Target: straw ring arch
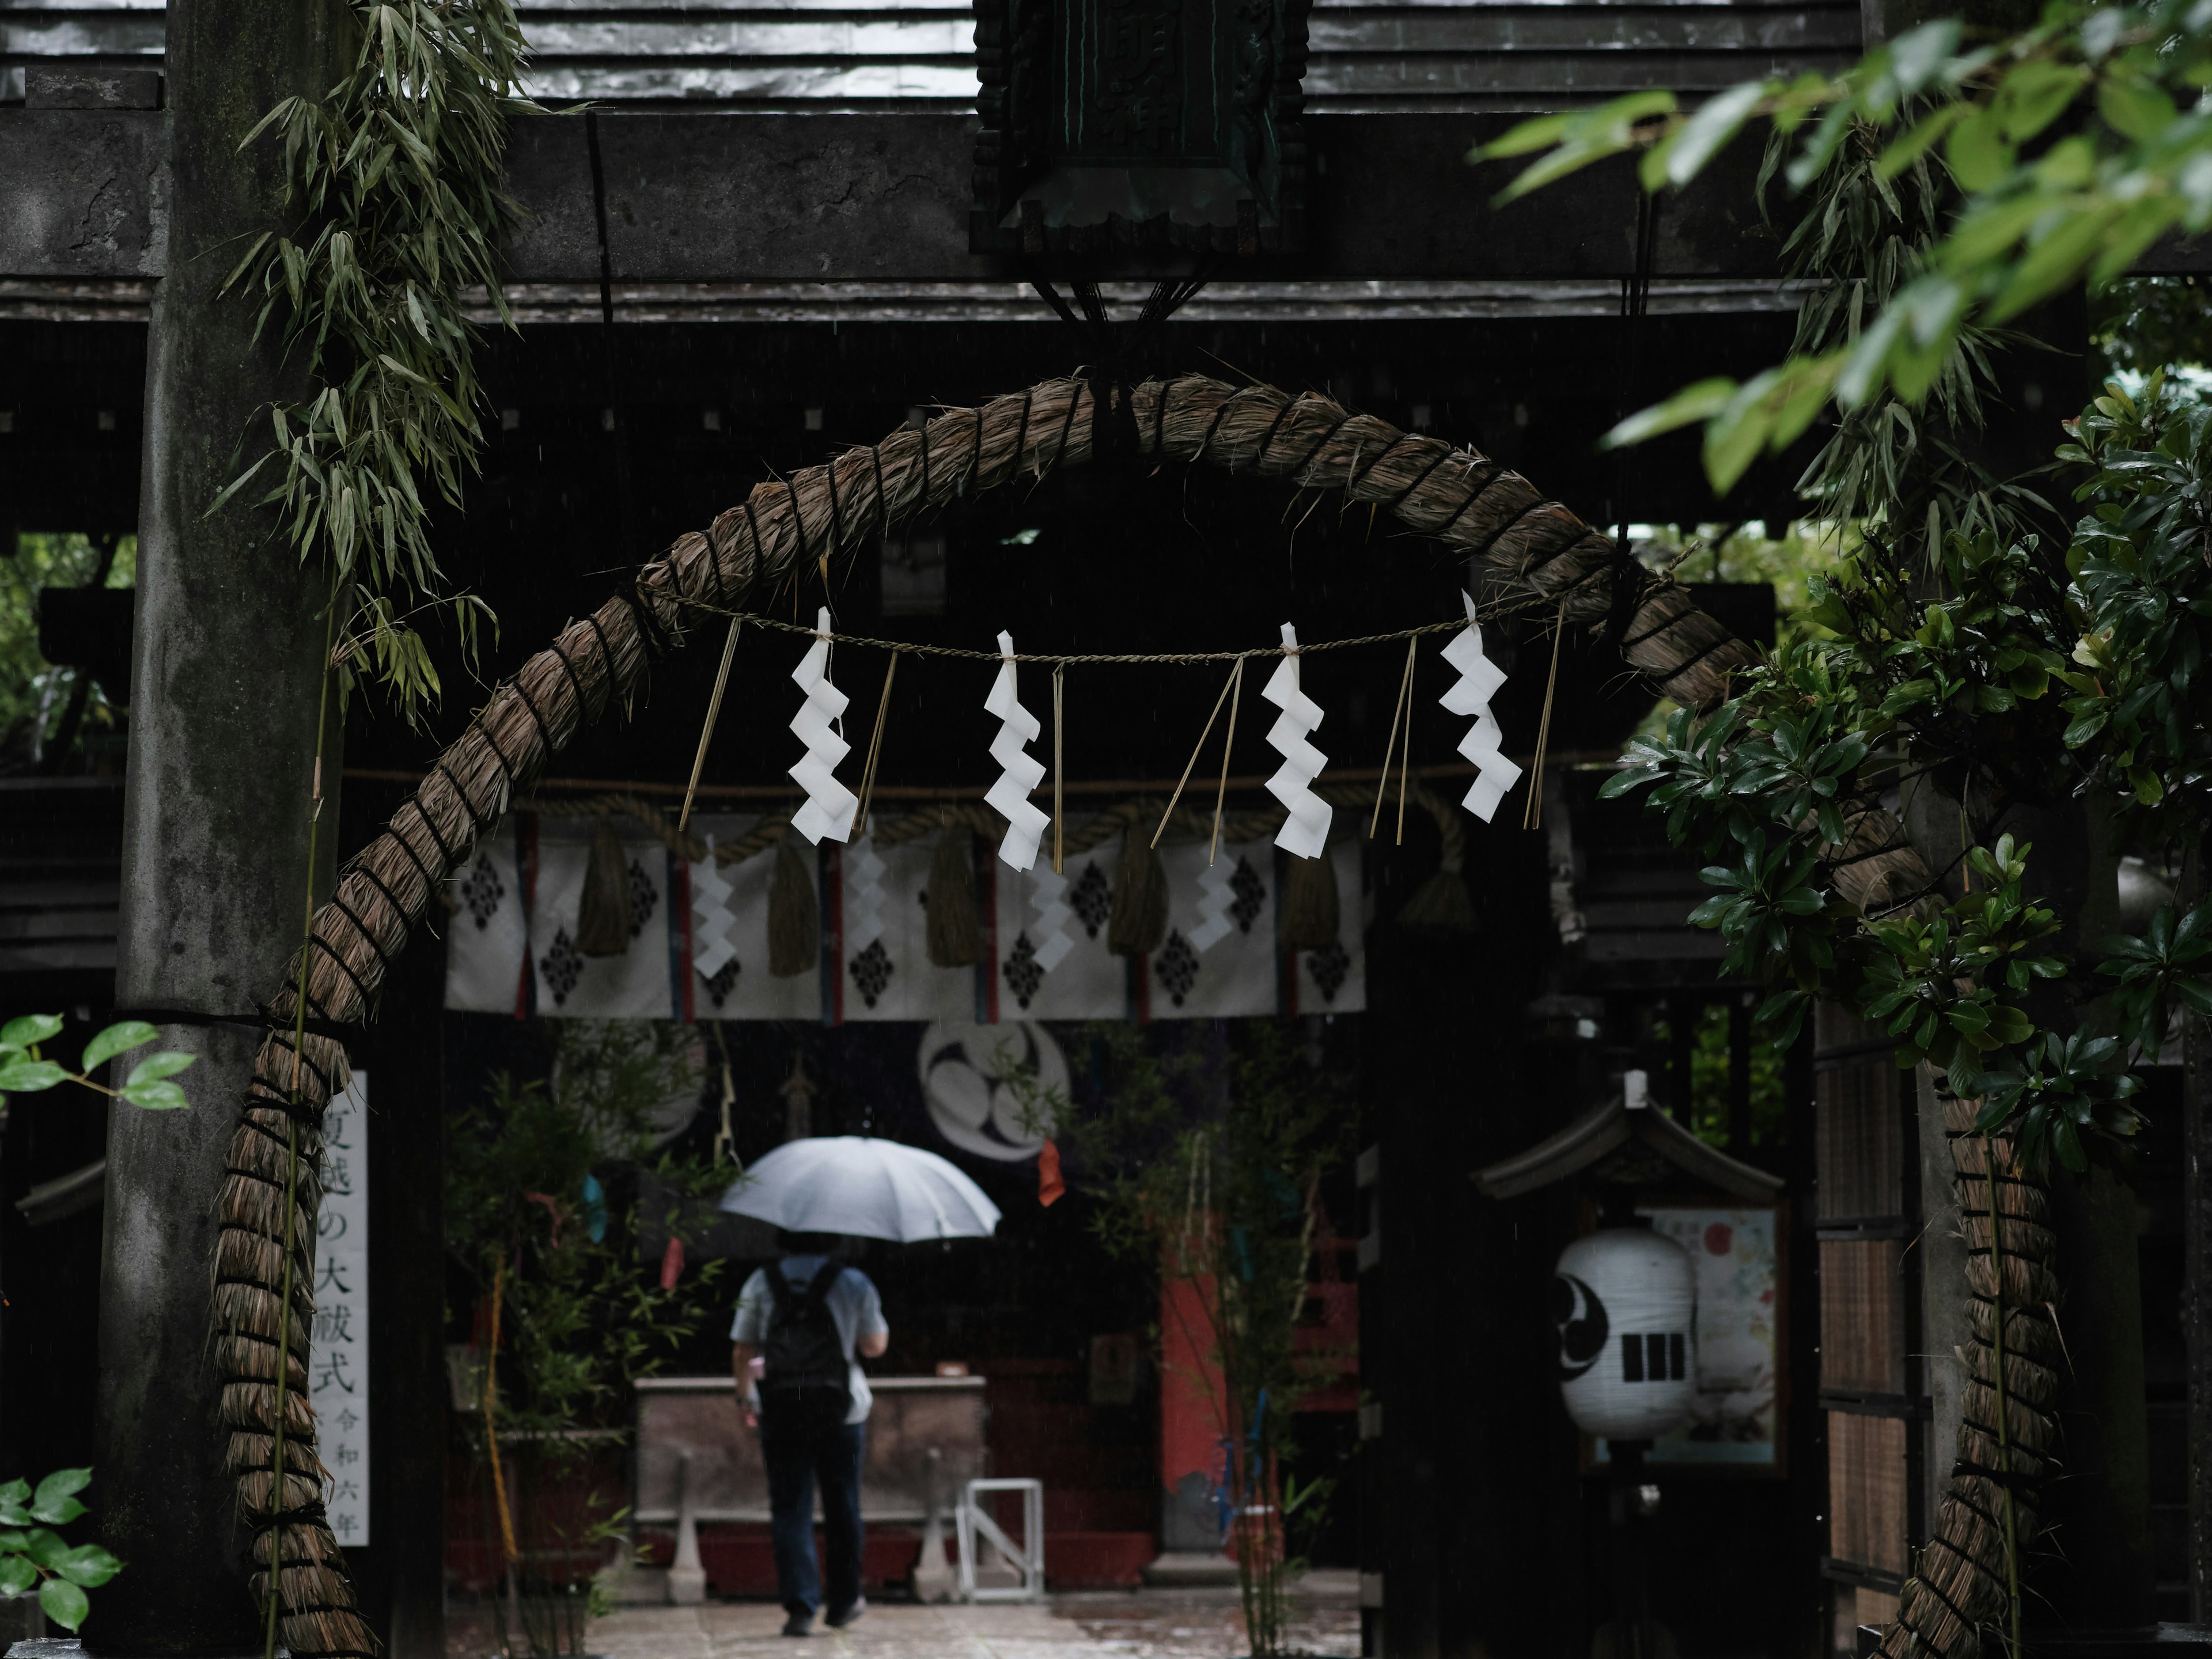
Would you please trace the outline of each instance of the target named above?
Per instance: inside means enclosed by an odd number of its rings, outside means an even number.
[[[313,920],[304,981],[297,957],[273,1002],[219,1193],[211,1320],[230,1474],[254,1535],[255,1592],[264,1596],[274,1547],[281,1541],[282,1640],[295,1654],[369,1656],[375,1648],[325,1515],[307,1377],[323,1109],[347,1079],[344,1044],[323,1032],[371,1017],[387,969],[448,878],[552,755],[618,704],[629,711],[649,657],[684,643],[688,608],[733,609],[754,589],[963,494],[1085,463],[1096,452],[1099,413],[1091,384],[1070,377],[939,416],[752,491],[703,532],[686,533],[594,613],[572,622],[503,683],[375,839],[347,866]],[[1678,702],[1708,707],[1757,653],[1700,610],[1682,588],[1616,560],[1613,540],[1488,457],[1342,408],[1328,398],[1191,375],[1143,382],[1120,393],[1139,451],[1266,476],[1388,507],[1401,522],[1474,558],[1492,591],[1585,623],[1613,617],[1617,578],[1634,580],[1620,641],[1629,663]],[[1869,807],[1853,822],[1845,888],[1879,893],[1917,866],[1886,814]],[[296,1120],[301,1165],[290,1240],[285,1235],[286,1118]],[[279,1363],[285,1367],[283,1481],[274,1469]],[[280,1317],[287,1247],[293,1252],[294,1318]],[[301,984],[313,1026],[293,1054]]]

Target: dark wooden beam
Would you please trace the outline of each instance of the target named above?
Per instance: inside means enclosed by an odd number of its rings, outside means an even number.
[[[525,211],[509,239],[510,272],[518,283],[597,283],[601,266],[590,141],[599,143],[611,271],[616,282],[938,282],[1022,278],[1024,267],[967,251],[974,117],[958,114],[743,114],[652,112],[523,118],[514,125],[508,185]],[[1591,168],[1524,202],[1494,210],[1489,200],[1512,175],[1512,163],[1468,167],[1467,150],[1511,123],[1510,116],[1332,115],[1307,119],[1315,175],[1310,252],[1237,261],[1220,273],[1248,280],[1519,280],[1624,276],[1632,269],[1633,178],[1625,159]],[[0,218],[0,276],[95,279],[158,276],[167,269],[161,112],[0,110],[0,175],[10,179],[11,213]],[[1658,276],[1759,278],[1775,275],[1778,239],[1762,220],[1753,187],[1759,147],[1746,139],[1662,208],[1655,272]],[[2143,264],[2147,271],[2212,270],[2212,246],[2164,244]],[[1151,267],[1129,253],[1094,274],[1140,276]],[[1778,186],[1768,205],[1785,222],[1792,204]]]
[[[615,281],[964,281],[1023,276],[1027,267],[968,252],[969,173],[975,122],[963,115],[709,116],[652,112],[598,118],[611,270]],[[1306,122],[1315,173],[1312,250],[1302,256],[1263,257],[1221,266],[1221,274],[1249,279],[1397,280],[1612,276],[1632,268],[1633,180],[1625,163],[1595,167],[1535,199],[1492,210],[1488,200],[1512,174],[1506,166],[1468,167],[1463,159],[1472,144],[1505,128],[1510,117],[1317,116]],[[532,212],[510,244],[519,280],[595,280],[599,266],[586,127],[574,117],[518,121],[510,148],[510,187]],[[1663,211],[1656,270],[1663,275],[1760,276],[1774,274],[1777,240],[1760,221],[1751,192],[1758,155],[1746,144]],[[1152,265],[1132,252],[1109,260],[1105,274],[1142,275]]]

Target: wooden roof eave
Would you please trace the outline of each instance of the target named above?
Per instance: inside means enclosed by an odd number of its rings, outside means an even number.
[[[1753,1203],[1771,1203],[1783,1193],[1784,1181],[1708,1146],[1665,1113],[1650,1106],[1630,1108],[1621,1096],[1598,1104],[1535,1146],[1479,1170],[1474,1178],[1483,1194],[1496,1200],[1511,1198],[1571,1177],[1594,1166],[1635,1140],[1693,1181]]]

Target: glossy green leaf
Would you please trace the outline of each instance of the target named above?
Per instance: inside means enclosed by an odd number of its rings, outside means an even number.
[[[17,1059],[0,1065],[0,1093],[38,1091],[51,1088],[65,1080],[68,1075],[61,1066],[52,1062]]]
[[[26,1530],[24,1551],[40,1565],[51,1570],[56,1567],[70,1547],[58,1534],[45,1527],[35,1527]]]
[[[1634,788],[1656,781],[1659,775],[1654,769],[1633,766],[1617,772],[1604,781],[1599,790],[1599,799],[1607,799],[1616,798]]]
[[[12,1599],[27,1591],[38,1582],[39,1574],[35,1566],[29,1559],[21,1554],[0,1553],[0,1598]]]
[[[39,1597],[41,1609],[48,1620],[72,1632],[78,1630],[89,1610],[89,1602],[83,1589],[63,1577],[48,1578],[40,1586]]]
[[[116,1055],[155,1039],[158,1033],[155,1026],[142,1021],[125,1021],[109,1026],[96,1035],[85,1048],[79,1070],[88,1073]]]
[[[122,1563],[101,1546],[88,1543],[71,1549],[54,1570],[72,1583],[88,1588],[95,1588],[108,1582],[121,1570]]]
[[[14,1018],[0,1027],[0,1044],[18,1048],[28,1048],[50,1039],[63,1030],[64,1023],[61,1016],[47,1014],[36,1014]]]
[[[196,1057],[189,1054],[173,1051],[165,1051],[149,1056],[133,1067],[126,1080],[126,1088],[150,1083],[175,1075],[192,1065]]]
[[[166,1079],[141,1084],[127,1085],[120,1091],[121,1097],[130,1103],[148,1110],[169,1110],[186,1109],[190,1103],[180,1085]]]
[[[89,1486],[93,1474],[89,1468],[64,1468],[51,1473],[40,1482],[27,1505],[33,1518],[52,1526],[64,1524],[84,1513],[83,1506],[72,1496]]]

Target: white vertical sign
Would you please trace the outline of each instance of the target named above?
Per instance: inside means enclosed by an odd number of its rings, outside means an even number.
[[[356,1070],[347,1090],[331,1103],[324,1117],[323,1200],[319,1215],[313,1342],[310,1367],[310,1401],[317,1418],[321,1457],[329,1476],[325,1497],[330,1524],[342,1547],[369,1543],[368,1219],[367,1075]]]

